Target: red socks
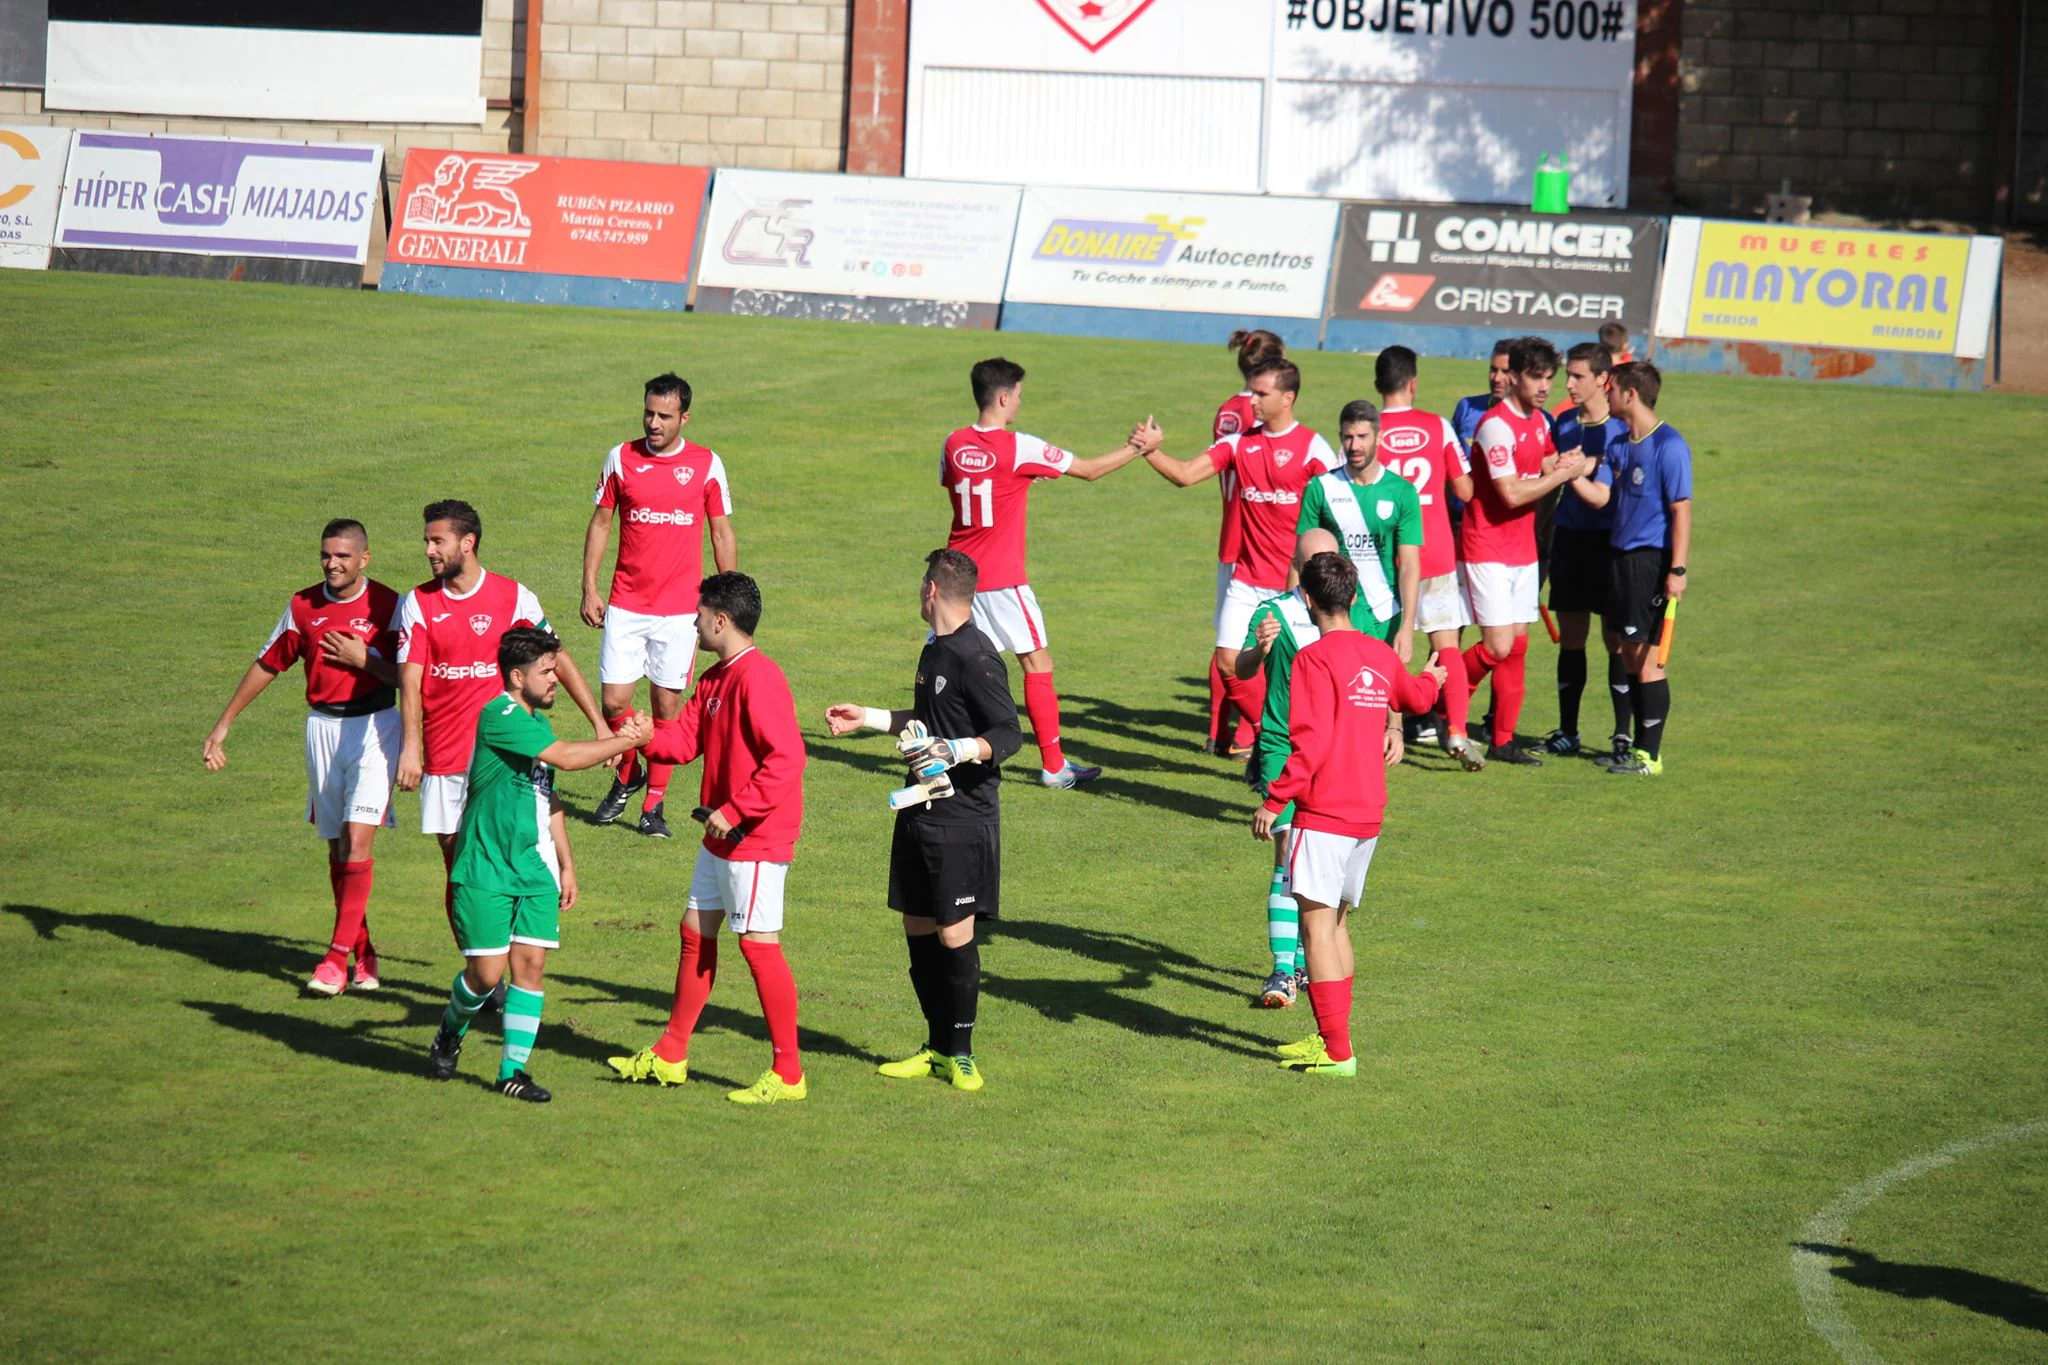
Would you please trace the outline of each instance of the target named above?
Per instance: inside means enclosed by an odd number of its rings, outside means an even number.
[[[1353,998],[1353,977],[1335,981],[1311,981],[1308,987],[1311,1003],[1318,1028],[1330,1060],[1341,1062],[1353,1056],[1350,1034],[1350,1020]]]
[[[793,1085],[803,1078],[797,1038],[797,993],[792,974],[779,943],[753,941],[742,937],[740,946],[754,980],[770,1037],[773,1054],[773,1069],[784,1082]]]
[[[717,967],[718,943],[717,937],[705,938],[685,925],[680,928],[681,951],[671,1015],[663,1035],[652,1049],[665,1062],[679,1062],[687,1057],[689,1039],[712,990]]]
[[[1232,674],[1225,674],[1225,687],[1229,699],[1237,708],[1240,714],[1237,738],[1239,748],[1248,745],[1255,739],[1263,710],[1265,681],[1262,669],[1250,679],[1241,679]]]
[[[1026,709],[1032,726],[1034,739],[1041,752],[1041,765],[1046,772],[1056,773],[1064,769],[1065,761],[1060,741],[1059,708],[1052,671],[1026,672],[1024,676],[1024,690]]]
[[[336,913],[327,960],[338,967],[345,966],[349,955],[367,947],[366,913],[374,876],[374,859],[359,862],[329,863]]]
[[[1213,652],[1208,666],[1209,706],[1208,736],[1212,749],[1219,746],[1224,737],[1222,731],[1227,695],[1224,674]]]
[[[1507,745],[1513,740],[1516,726],[1525,696],[1526,657],[1528,641],[1526,636],[1518,636],[1507,657],[1497,662],[1493,681],[1494,697],[1492,742],[1496,745]]]
[[[643,801],[643,810],[659,807],[663,804],[670,779],[676,764],[647,759],[646,764],[648,783]]]
[[[637,779],[643,761],[640,751],[636,749],[627,751],[616,772],[617,779],[629,786]],[[615,731],[635,714],[632,708],[608,717],[608,722]]]
[[[1468,691],[1476,691],[1500,661],[1486,651],[1483,640],[1464,651],[1462,659],[1467,679]]]
[[[1444,667],[1446,674],[1440,697],[1441,707],[1449,734],[1464,736],[1468,720],[1471,686],[1466,670],[1463,655],[1454,645],[1436,650],[1435,661]]]

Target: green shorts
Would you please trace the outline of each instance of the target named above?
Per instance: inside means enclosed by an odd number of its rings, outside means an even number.
[[[457,942],[464,956],[493,956],[505,954],[513,942],[553,949],[559,946],[559,894],[552,891],[541,895],[519,896],[459,884],[455,889],[452,920]]]
[[[1398,606],[1393,616],[1384,622],[1376,621],[1364,629],[1364,633],[1372,636],[1391,646],[1400,634],[1402,616]]]
[[[1255,753],[1254,760],[1257,764],[1258,780],[1256,790],[1263,796],[1267,788],[1282,772],[1290,753],[1288,748],[1273,749],[1261,742]],[[1275,829],[1291,825],[1295,814],[1294,804],[1289,802],[1275,820]]]

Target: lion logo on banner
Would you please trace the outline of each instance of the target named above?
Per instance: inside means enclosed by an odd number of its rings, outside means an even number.
[[[513,185],[539,169],[539,162],[448,154],[436,167],[430,184],[420,184],[406,200],[403,225],[408,229],[515,237],[531,236],[532,224]]]

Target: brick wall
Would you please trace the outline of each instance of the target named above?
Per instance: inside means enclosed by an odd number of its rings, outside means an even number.
[[[1887,216],[1986,219],[1993,203],[2000,61],[1996,0],[1882,0],[1853,8],[1822,0],[1685,0],[1681,23],[1679,119],[1674,191],[1679,205],[1709,212],[1754,213],[1789,178],[1795,192],[1814,195],[1817,209]]]

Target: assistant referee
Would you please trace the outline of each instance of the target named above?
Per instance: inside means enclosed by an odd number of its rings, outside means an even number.
[[[929,554],[921,589],[921,614],[933,632],[918,661],[913,709],[902,712],[842,703],[827,707],[826,722],[832,735],[846,735],[864,727],[899,735],[913,718],[922,723],[930,739],[898,742],[914,771],[936,760],[950,770],[951,794],[899,811],[892,843],[888,901],[903,917],[911,981],[928,1026],[927,1043],[910,1057],[877,1068],[886,1078],[907,1079],[938,1075],[960,1090],[980,1090],[984,1084],[972,1051],[980,973],[974,921],[1000,917],[1000,764],[1021,747],[1022,736],[1005,666],[994,645],[971,620],[979,573],[973,560],[957,550],[939,549]]]

